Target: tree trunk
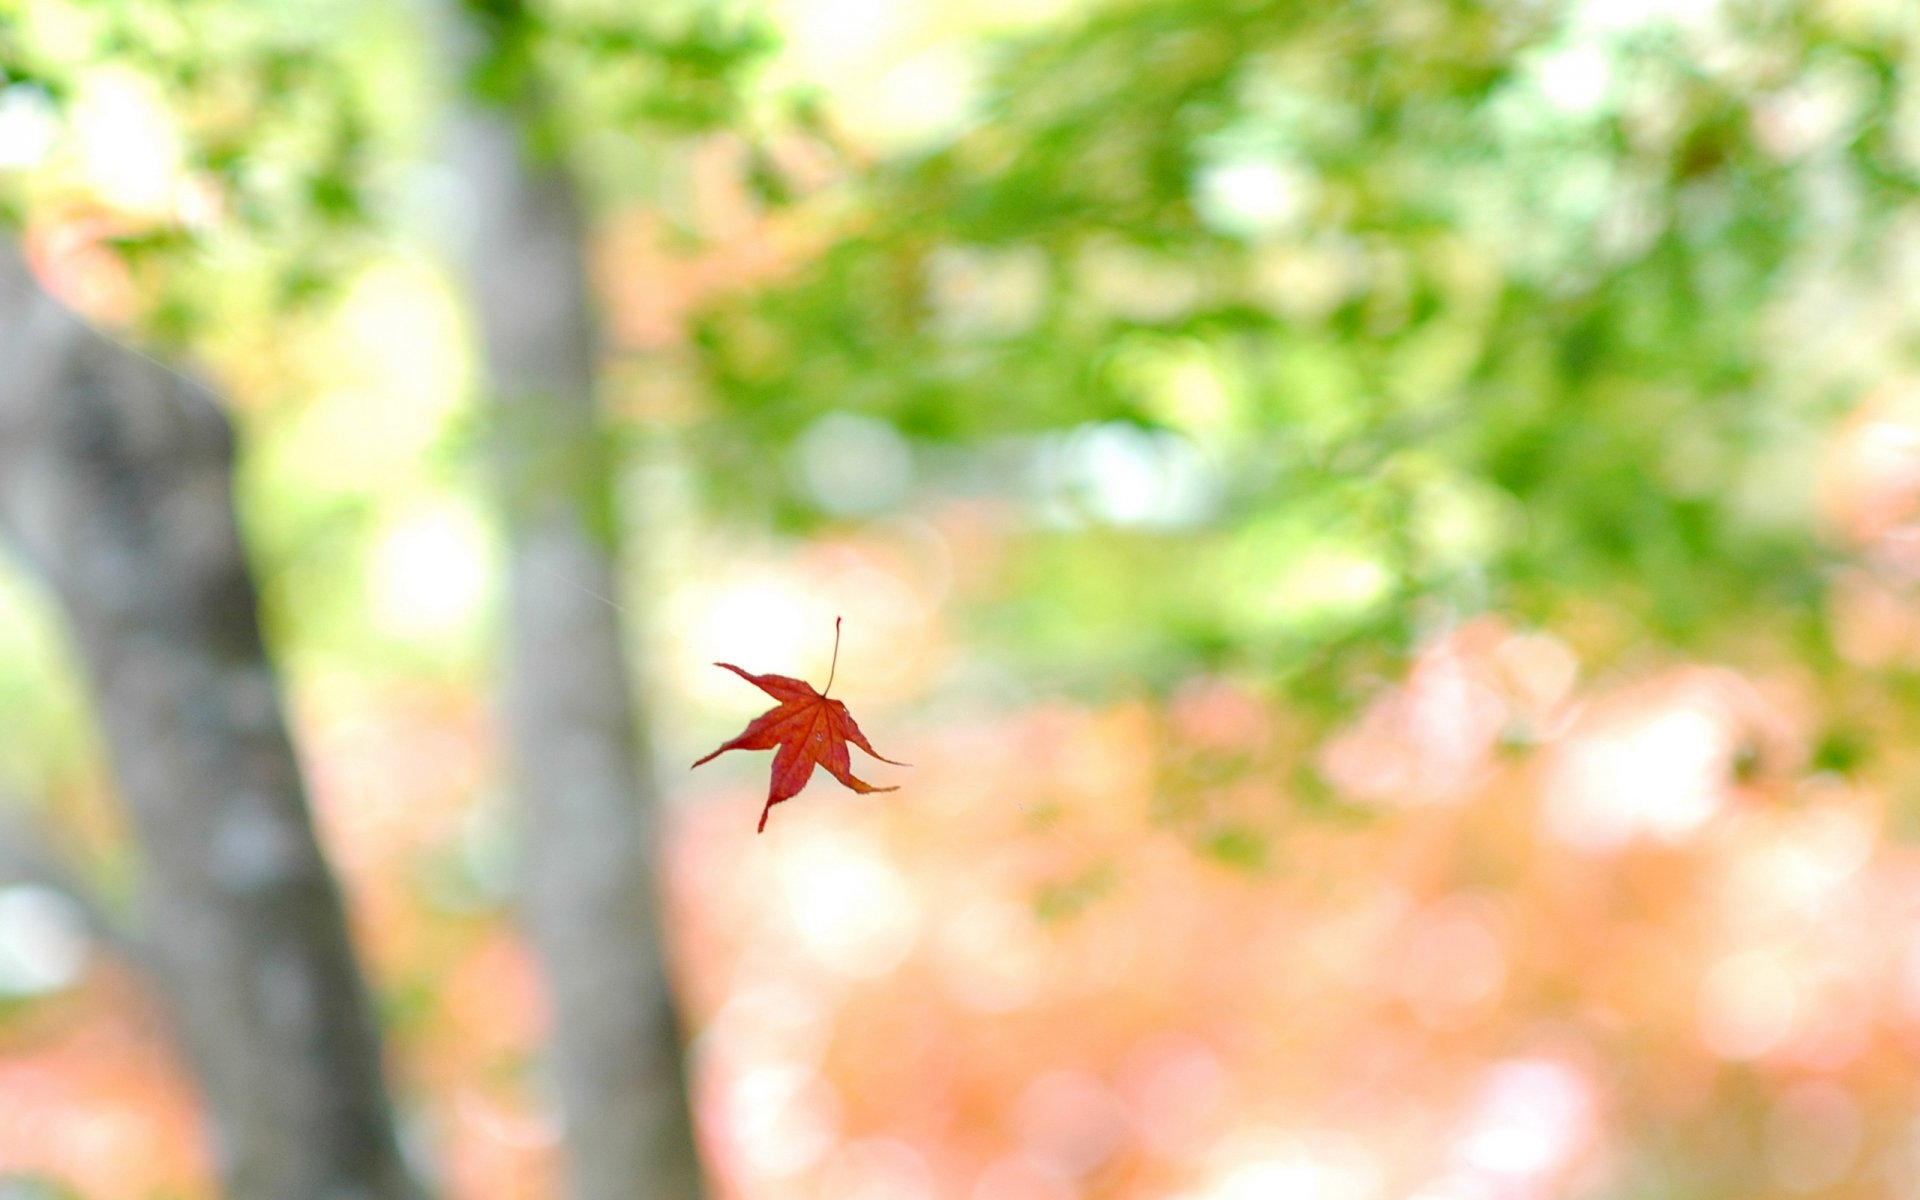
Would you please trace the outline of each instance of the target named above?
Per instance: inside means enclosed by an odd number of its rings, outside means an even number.
[[[352,949],[340,895],[318,847],[276,680],[258,629],[255,594],[232,509],[233,434],[207,390],[93,331],[40,290],[13,248],[0,244],[0,527],[49,581],[70,623],[98,710],[140,853],[140,932],[209,1111],[216,1167],[226,1195],[236,1200],[404,1200],[417,1194],[401,1160],[382,1074],[379,1029]]]
[[[512,777],[525,832],[524,914],[552,999],[551,1058],[565,1133],[570,1196],[577,1200],[673,1200],[700,1195],[700,1175],[685,1092],[681,1039],[665,972],[654,866],[657,808],[628,678],[616,569],[618,529],[595,390],[597,336],[584,260],[582,214],[571,181],[560,164],[533,160],[524,145],[527,111],[467,106],[455,128],[455,155],[476,219],[469,265],[508,527],[510,618],[505,695]]]

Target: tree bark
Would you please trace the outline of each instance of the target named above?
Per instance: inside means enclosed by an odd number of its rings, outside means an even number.
[[[405,1200],[417,1194],[400,1155],[382,1073],[379,1030],[349,937],[342,901],[318,847],[274,672],[258,629],[256,598],[232,508],[233,434],[219,406],[203,387],[95,332],[43,293],[14,249],[0,244],[0,528],[49,581],[71,625],[140,852],[140,934],[208,1107],[216,1168],[226,1195],[236,1200]]]
[[[524,827],[523,913],[552,999],[551,1060],[563,1122],[570,1196],[577,1200],[676,1200],[701,1194],[701,1181],[685,1090],[682,1041],[666,976],[655,870],[657,806],[630,687],[618,593],[617,540],[606,440],[596,403],[596,327],[584,258],[584,220],[571,179],[560,163],[534,160],[525,147],[528,110],[468,104],[455,123],[454,154],[476,222],[468,266],[496,438],[497,462],[509,536],[509,620],[505,701],[512,781]]]

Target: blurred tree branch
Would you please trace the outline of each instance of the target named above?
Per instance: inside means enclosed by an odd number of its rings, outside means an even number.
[[[236,1200],[314,1200],[342,1196],[402,1200],[416,1194],[400,1155],[381,1069],[380,1035],[349,937],[342,901],[319,847],[257,617],[256,596],[232,508],[233,429],[212,395],[202,385],[94,331],[42,291],[13,247],[0,244],[0,530],[50,582],[77,643],[140,850],[139,931],[207,1102],[222,1190]]]

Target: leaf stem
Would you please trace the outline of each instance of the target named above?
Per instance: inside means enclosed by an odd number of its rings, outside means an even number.
[[[841,617],[837,616],[834,648],[832,662],[828,681],[821,694],[823,700],[830,691],[837,668],[837,658],[840,640]]]

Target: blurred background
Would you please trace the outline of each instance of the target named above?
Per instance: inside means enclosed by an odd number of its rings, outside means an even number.
[[[294,745],[380,1025],[398,1140],[413,1169],[450,1200],[565,1196],[569,1136],[548,1062],[554,982],[524,931],[525,830],[499,714],[514,705],[508,627],[554,595],[623,624],[658,848],[649,858],[710,1195],[748,1200],[1470,1200],[1920,1196],[1920,120],[1920,10],[1903,0],[1056,0],[387,4],[365,0],[0,0],[0,223],[51,297],[146,355],[206,380],[239,432],[235,498]],[[194,1200],[223,1193],[199,1089],[149,975],[111,930],[149,868],[120,786],[62,595],[19,555],[0,562],[0,809],[37,851],[0,858],[0,1197]],[[579,470],[606,482],[597,560],[524,554],[490,462],[529,434],[497,391],[500,344],[546,320],[550,282],[485,213],[496,192],[450,146],[463,109],[512,114],[522,170],[555,181],[593,306],[595,431]],[[755,835],[767,755],[685,769],[769,703],[714,660],[823,682],[843,616],[835,691],[896,766],[853,764],[888,794],[856,796],[822,776]],[[488,326],[487,264],[535,314]]]

